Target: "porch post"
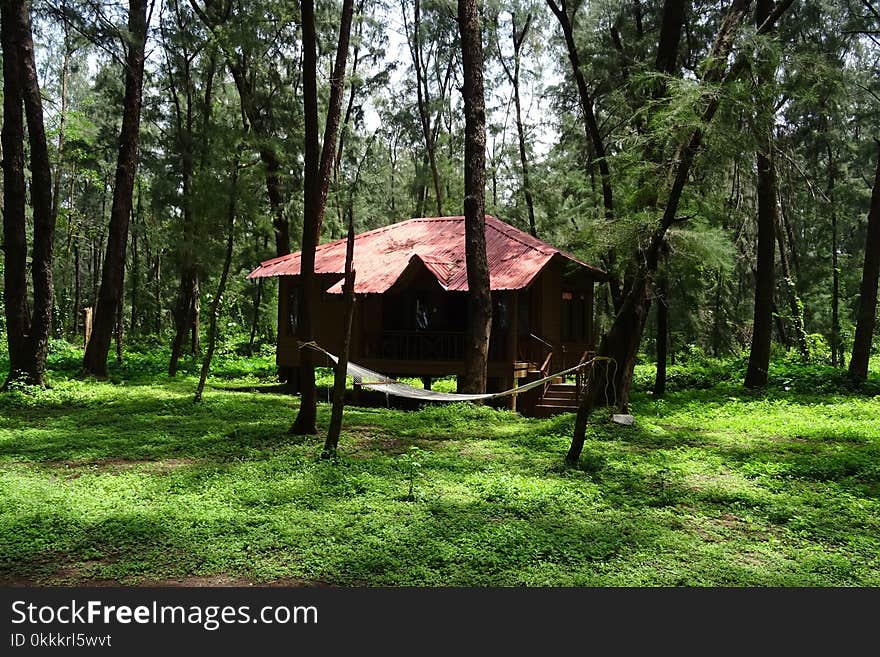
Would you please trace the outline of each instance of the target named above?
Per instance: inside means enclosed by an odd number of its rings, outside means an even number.
[[[511,298],[509,318],[509,326],[507,344],[507,354],[506,363],[510,369],[510,386],[504,387],[512,387],[518,385],[518,380],[515,376],[515,365],[518,358],[518,319],[519,315],[518,306],[520,290],[512,290],[510,293]],[[510,396],[510,409],[516,411],[516,405],[517,395],[515,394]]]

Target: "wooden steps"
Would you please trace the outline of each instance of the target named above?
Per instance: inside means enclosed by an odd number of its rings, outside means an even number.
[[[579,402],[577,395],[576,385],[563,383],[558,379],[549,385],[546,391],[535,407],[535,417],[541,418],[569,412],[576,412]]]
[[[514,364],[514,378],[519,379],[527,377],[529,374],[537,371],[538,365],[534,363],[526,361],[516,361]]]

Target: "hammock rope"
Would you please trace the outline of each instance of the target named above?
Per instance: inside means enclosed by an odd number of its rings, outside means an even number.
[[[351,362],[347,363],[347,374],[352,376],[356,385],[395,396],[428,401],[443,401],[448,402],[484,400],[501,398],[522,393],[546,384],[547,382],[572,373],[600,361],[612,361],[613,359],[601,356],[596,356],[574,366],[549,375],[538,380],[497,393],[470,394],[458,393],[448,393],[418,388]],[[300,349],[309,348],[325,355],[334,365],[338,363],[338,357],[324,349],[314,341],[298,343]]]

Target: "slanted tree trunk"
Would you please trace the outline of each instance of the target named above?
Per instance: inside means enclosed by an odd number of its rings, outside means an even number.
[[[577,412],[572,442],[566,457],[567,464],[576,464],[583,449],[588,421],[593,409],[600,405],[613,403],[622,409],[627,406],[634,365],[650,302],[652,279],[657,269],[660,250],[668,230],[676,221],[679,204],[697,153],[701,148],[706,126],[710,124],[720,105],[720,94],[714,93],[698,99],[697,113],[701,121],[682,144],[673,160],[665,206],[657,226],[639,253],[629,289],[611,326],[603,337],[598,352],[599,362],[590,368],[586,392]],[[707,65],[699,82],[709,88],[724,87],[744,69],[745,61],[739,58],[729,68],[727,63],[735,37],[750,5],[750,0],[734,0],[721,24],[707,59]],[[769,33],[793,0],[783,0],[758,30],[759,35]],[[605,390],[613,392],[613,399],[605,399]]]
[[[83,367],[87,373],[101,377],[107,376],[107,357],[121,295],[127,238],[133,201],[133,192],[138,156],[140,113],[141,113],[145,47],[148,27],[148,0],[129,0],[128,32],[130,37],[126,50],[125,65],[125,96],[106,253],[102,269],[101,283],[96,306],[92,335],[85,352]]]
[[[588,161],[591,168],[594,163],[599,166],[604,214],[607,221],[614,221],[614,202],[610,171],[604,139],[601,133],[594,106],[594,100],[587,84],[583,71],[579,53],[575,40],[573,20],[569,13],[569,9],[566,0],[547,0],[548,5],[558,21],[565,41],[567,53],[575,80],[582,113],[584,118],[584,127],[587,139],[593,151]],[[613,249],[609,249],[602,259],[609,272],[608,283],[615,310],[619,310],[622,300],[623,293],[619,276],[615,273],[616,257]],[[572,11],[578,10],[576,5]]]
[[[669,290],[668,273],[663,272],[658,280],[657,289],[657,324],[656,347],[656,371],[653,392],[655,397],[661,397],[665,394],[669,336],[669,323],[668,300]]]
[[[425,143],[425,150],[433,183],[438,216],[443,216],[443,196],[439,173],[436,161],[436,148],[435,131],[431,121],[431,99],[428,87],[428,71],[424,59],[421,14],[421,0],[414,0],[414,12],[411,32],[405,22],[410,51],[416,76],[417,104],[420,125]],[[404,19],[406,22],[406,11],[404,11]]]
[[[343,91],[353,12],[353,0],[343,0],[339,34],[322,146],[320,150],[318,144],[317,63],[314,5],[313,0],[301,0],[303,55],[303,88],[305,149],[304,214],[300,272],[301,298],[298,307],[297,339],[306,344],[314,339],[312,310],[317,298],[315,273],[315,250],[319,242],[341,115]],[[301,349],[299,370],[300,409],[290,431],[297,434],[316,434],[317,396],[312,349]]]
[[[868,219],[863,270],[852,355],[849,365],[849,374],[856,380],[866,380],[876,319],[878,290],[878,276],[880,276],[880,149],[878,149],[878,159]]]
[[[52,210],[52,178],[43,118],[43,111],[34,53],[29,5],[23,0],[10,0],[2,4],[2,39],[4,63],[4,123],[2,135],[4,178],[4,247],[6,255],[5,269],[13,268],[12,275],[3,283],[7,302],[12,304],[11,312],[7,306],[7,328],[10,351],[10,369],[8,381],[23,378],[27,384],[45,386],[44,375],[53,310],[52,270],[55,220]],[[24,170],[22,102],[26,121],[30,156],[33,245],[31,264],[33,303],[32,313],[27,309],[26,262],[27,247],[24,206]],[[10,291],[9,283],[20,285],[19,289]],[[11,111],[8,130],[5,110]],[[6,74],[12,78],[6,88]],[[10,258],[12,249],[21,250]],[[19,199],[11,198],[11,194],[20,194]],[[8,106],[5,93],[10,93]],[[12,60],[7,68],[6,57]]]
[[[255,91],[250,83],[251,80],[246,58],[228,58],[228,64],[238,91],[243,112],[247,118],[251,132],[260,139],[261,144],[259,154],[265,170],[265,186],[272,214],[276,252],[276,257],[290,254],[290,231],[289,222],[286,216],[282,182],[282,166],[280,158],[271,142],[274,137],[271,126],[271,106],[262,109],[256,104]]]
[[[272,214],[277,257],[290,254],[290,237],[289,222],[286,216],[282,182],[282,164],[279,156],[271,141],[274,137],[273,130],[271,94],[262,99],[263,103],[258,102],[255,79],[250,64],[250,53],[240,49],[225,51],[226,63],[231,73],[239,95],[241,110],[249,125],[248,129],[260,140],[259,154],[265,170],[265,184]],[[203,23],[218,37],[218,30],[232,17],[232,4],[207,0],[202,7],[194,0],[189,0],[190,5]],[[211,64],[213,74],[213,54]]]
[[[594,101],[584,76],[579,53],[575,40],[573,23],[569,13],[566,0],[547,0],[549,7],[556,17],[561,27],[566,45],[567,53],[575,80],[581,107],[584,117],[584,126],[587,138],[593,149],[593,155],[599,168],[602,188],[603,202],[606,218],[613,219],[614,205],[606,147],[600,131],[594,108]]]
[[[227,240],[223,267],[216,294],[210,306],[209,317],[208,345],[203,361],[194,401],[197,403],[201,401],[216,345],[217,323],[220,307],[225,289],[232,260],[237,199],[239,162],[236,158],[233,163],[230,184],[230,198],[227,217]]]
[[[485,393],[489,343],[492,315],[490,280],[486,249],[485,222],[485,108],[481,30],[476,0],[458,0],[458,21],[461,38],[463,73],[462,93],[464,101],[465,125],[465,174],[464,185],[465,247],[468,289],[468,329],[465,341],[464,373],[459,382],[459,391],[467,393]]]
[[[512,87],[515,112],[515,119],[517,131],[520,161],[523,179],[522,185],[527,207],[529,222],[529,230],[532,236],[537,237],[537,231],[534,207],[534,201],[531,189],[525,134],[525,129],[522,117],[520,90],[520,80],[522,49],[528,34],[533,19],[532,14],[528,13],[521,28],[518,26],[516,13],[512,13],[511,22],[511,33],[514,57],[512,72],[506,62],[499,49],[499,60]],[[497,167],[493,167],[493,202],[495,202],[496,186],[495,182],[496,178]]]
[[[343,290],[345,310],[345,315],[343,327],[343,342],[342,349],[335,367],[331,417],[321,458],[326,459],[336,458],[339,436],[341,431],[351,339],[351,331],[355,305],[354,288],[356,273],[353,267],[354,235],[353,214],[349,213],[349,221],[346,250],[345,271]]]
[[[772,128],[767,125],[765,138],[756,155],[757,173],[757,239],[754,316],[750,354],[744,385],[749,388],[763,388],[767,385],[771,346],[773,314],[775,236],[775,228],[778,223],[777,188]],[[756,83],[760,91],[766,85],[773,85],[773,65],[762,64],[758,71]],[[756,23],[759,27],[769,15],[772,7],[772,0],[757,0],[755,15]],[[759,108],[759,114],[767,114],[765,110]]]
[[[337,451],[345,400],[345,392],[351,340],[351,331],[356,302],[354,288],[356,273],[353,267],[354,247],[354,198],[359,182],[363,164],[370,152],[375,132],[367,142],[363,155],[358,164],[354,179],[349,188],[347,205],[348,227],[343,294],[343,301],[345,309],[343,341],[343,346],[334,373],[333,402],[327,436],[321,458],[335,458]],[[359,13],[363,6],[359,5]]]

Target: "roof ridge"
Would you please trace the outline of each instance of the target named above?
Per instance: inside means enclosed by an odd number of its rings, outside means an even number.
[[[562,253],[559,249],[527,234],[513,226],[491,215],[486,215],[486,219],[491,219],[492,222],[486,221],[486,225],[501,233],[507,237],[535,251],[544,252],[544,248],[548,248],[553,253]],[[536,246],[524,240],[517,233],[521,234],[537,241],[541,246]],[[507,229],[511,229],[516,232],[513,234]]]
[[[405,220],[393,223],[363,232],[355,235],[355,240],[381,233],[405,224],[422,219],[423,218],[411,218]],[[316,250],[340,243],[346,242],[348,238],[341,238],[320,244],[316,248]]]

